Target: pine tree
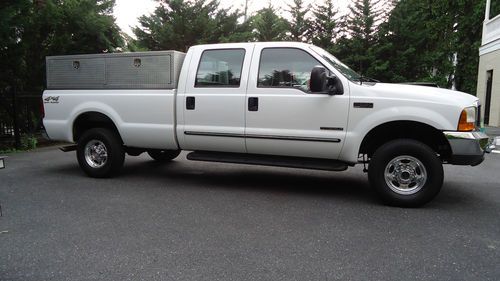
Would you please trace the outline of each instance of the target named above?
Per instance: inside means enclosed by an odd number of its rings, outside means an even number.
[[[484,1],[465,0],[461,1],[451,1],[439,0],[435,1],[417,0],[401,0],[395,7],[386,23],[382,24],[378,37],[378,43],[375,49],[377,72],[382,76],[382,80],[393,82],[420,81],[430,81],[438,83],[442,87],[450,88],[454,85],[459,90],[474,94],[476,86],[478,59],[477,51],[481,40],[482,19],[484,18]]]
[[[308,34],[313,44],[328,50],[332,49],[335,39],[337,38],[340,31],[340,27],[337,21],[338,10],[334,8],[333,0],[325,0],[322,4],[318,4],[314,6],[312,11],[313,17]]]
[[[345,21],[345,33],[339,41],[339,45],[335,52],[342,61],[350,66],[355,70],[363,74],[370,74],[373,72],[370,69],[375,59],[373,52],[373,48],[376,43],[376,34],[378,25],[382,15],[381,5],[382,6],[381,0],[355,0],[349,7],[350,12]]]
[[[485,5],[485,1],[464,0],[459,2],[457,9],[456,42],[455,44],[457,57],[457,61],[455,73],[455,85],[458,90],[476,95],[478,66],[479,62],[478,49],[481,44],[482,30],[482,22],[484,18]],[[497,3],[498,11],[496,12],[500,13],[500,1],[491,1]]]
[[[288,5],[288,11],[291,15],[291,19],[288,23],[288,27],[290,32],[290,37],[289,35],[290,40],[299,42],[303,42],[307,41],[307,34],[310,29],[311,22],[306,18],[306,14],[311,7],[310,5],[306,6],[304,5],[303,0],[294,0],[293,3]]]
[[[191,1],[179,0],[160,0],[161,4],[157,8],[152,15],[139,17],[139,26],[134,28],[133,31],[137,38],[135,45],[139,47],[154,50],[162,50],[171,49],[185,51],[192,45],[208,43],[230,42],[251,40],[252,36],[249,23],[238,24],[238,19],[244,15],[239,10],[233,11],[219,7],[219,2],[215,0],[195,0]]]
[[[254,34],[255,40],[260,41],[280,41],[286,39],[287,23],[283,18],[279,16],[273,6],[269,3],[268,7],[262,9],[256,12],[256,14],[250,19]]]
[[[44,86],[45,56],[52,55],[110,52],[118,50],[123,46],[123,40],[112,13],[115,0],[40,0],[36,1],[24,0],[9,0],[1,3],[0,8],[0,16],[2,20],[0,24],[0,46],[2,50],[0,57],[3,62],[0,68],[0,93],[5,85],[14,85],[21,90],[42,90]]]

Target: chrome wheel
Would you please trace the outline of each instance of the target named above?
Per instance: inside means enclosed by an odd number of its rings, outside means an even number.
[[[87,164],[93,168],[99,168],[105,165],[108,159],[108,156],[107,149],[103,142],[98,140],[90,140],[86,145],[84,149],[85,161],[86,159]]]
[[[416,194],[425,184],[427,180],[427,171],[421,161],[416,158],[411,156],[403,155],[404,156],[399,156],[391,160],[386,166],[384,176],[387,184],[391,190],[399,194],[406,195]]]

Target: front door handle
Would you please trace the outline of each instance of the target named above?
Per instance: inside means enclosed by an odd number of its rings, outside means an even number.
[[[248,111],[258,111],[259,102],[257,97],[249,97],[248,100]]]
[[[189,110],[194,110],[195,108],[195,97],[186,97],[186,109]]]

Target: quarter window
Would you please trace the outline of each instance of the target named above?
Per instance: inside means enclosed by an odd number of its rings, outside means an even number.
[[[223,50],[208,50],[203,52],[198,68],[195,84],[195,87],[239,87],[243,62],[245,54],[245,49],[225,49]]]
[[[261,53],[258,82],[258,87],[291,87],[306,91],[310,91],[309,82],[312,69],[317,66],[322,64],[305,51],[299,49],[289,48],[270,48],[268,49],[264,49]]]

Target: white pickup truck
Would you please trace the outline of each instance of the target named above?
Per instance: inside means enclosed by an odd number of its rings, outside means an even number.
[[[480,104],[477,98],[468,94],[444,89],[410,85],[378,83],[360,76],[326,51],[313,45],[291,42],[264,42],[260,43],[236,43],[192,46],[186,54],[172,51],[116,54],[47,57],[47,89],[43,95],[45,112],[44,125],[49,138],[76,143],[65,150],[76,149],[78,162],[85,173],[92,177],[107,177],[117,174],[123,165],[125,154],[136,156],[146,151],[153,159],[161,162],[174,159],[183,150],[191,151],[187,156],[188,160],[208,161],[341,171],[357,164],[364,164],[370,183],[386,204],[409,207],[424,205],[437,195],[443,183],[443,163],[475,166],[482,162],[489,143],[488,136],[479,131]]]

